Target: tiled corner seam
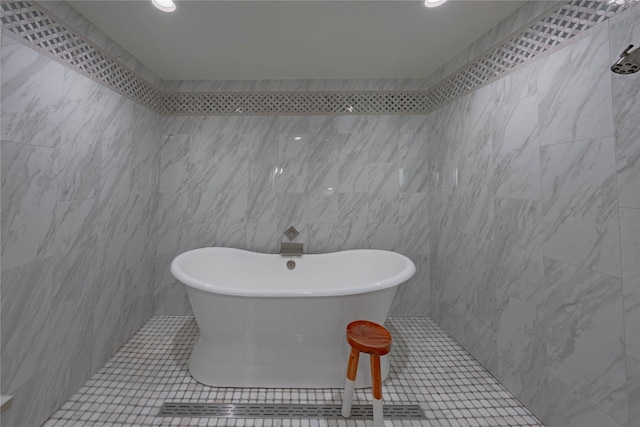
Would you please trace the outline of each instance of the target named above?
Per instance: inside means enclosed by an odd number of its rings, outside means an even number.
[[[166,115],[286,115],[393,114],[426,114],[495,80],[539,55],[552,49],[612,17],[633,4],[606,0],[572,0],[560,5],[548,14],[424,91],[365,91],[317,92],[163,92],[41,7],[28,1],[1,1],[1,21],[6,33],[25,44],[53,58],[59,62],[157,112]]]

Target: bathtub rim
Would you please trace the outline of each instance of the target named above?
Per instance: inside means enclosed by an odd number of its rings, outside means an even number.
[[[301,257],[321,257],[358,252],[375,253],[386,253],[403,261],[406,267],[399,272],[382,280],[361,286],[342,289],[290,290],[266,289],[254,290],[235,289],[211,283],[204,282],[189,275],[180,268],[179,262],[195,252],[208,251],[214,252],[221,251],[241,252],[254,256],[287,259],[292,258],[275,254],[257,252],[241,249],[225,247],[203,247],[181,253],[172,260],[170,270],[173,276],[184,285],[206,292],[216,294],[251,297],[325,297],[360,294],[381,290],[400,285],[408,280],[415,274],[416,268],[412,260],[404,255],[392,251],[376,249],[357,249],[317,254],[305,254]]]

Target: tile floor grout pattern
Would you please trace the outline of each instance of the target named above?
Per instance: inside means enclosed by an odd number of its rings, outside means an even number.
[[[341,389],[223,388],[206,386],[197,382],[188,374],[187,361],[199,330],[192,316],[154,316],[42,426],[47,427],[94,426],[167,426],[344,427],[363,427],[371,425],[371,421],[296,419],[176,418],[156,417],[163,402],[262,403],[289,404],[341,404]],[[390,404],[417,404],[424,410],[427,420],[419,421],[385,420],[386,427],[504,426],[544,426],[541,422],[528,410],[447,333],[428,317],[390,317],[385,324],[394,337],[391,359],[391,373],[383,385],[383,402]],[[357,389],[354,398],[354,404],[370,404],[370,389]]]

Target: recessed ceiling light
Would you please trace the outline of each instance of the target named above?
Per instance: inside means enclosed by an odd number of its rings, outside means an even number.
[[[151,0],[152,4],[158,9],[165,12],[172,12],[176,10],[176,6],[173,0]]]
[[[424,3],[426,7],[431,8],[439,6],[446,2],[448,0],[425,0]]]

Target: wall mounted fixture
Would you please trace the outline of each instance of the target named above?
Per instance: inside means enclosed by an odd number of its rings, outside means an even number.
[[[165,12],[172,12],[176,10],[176,6],[173,0],[151,0],[152,4],[158,9]]]
[[[611,70],[615,73],[620,74],[631,74],[640,71],[640,48],[637,48],[633,51],[631,51],[634,45],[630,45],[620,54],[620,58],[611,66]]]

